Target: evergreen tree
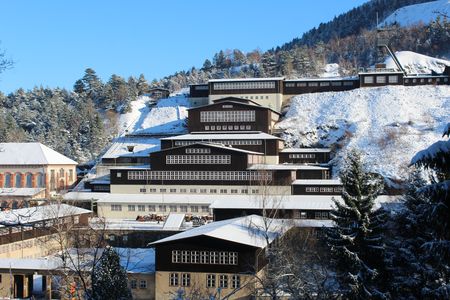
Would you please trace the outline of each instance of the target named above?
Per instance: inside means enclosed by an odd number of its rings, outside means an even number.
[[[90,68],[85,69],[85,74],[82,79],[81,79],[84,84],[86,93],[93,101],[97,102],[102,100],[102,96],[103,84],[99,78],[94,70]]]
[[[340,175],[343,186],[342,201],[335,200],[335,208],[331,213],[331,217],[337,226],[327,231],[327,239],[337,271],[337,278],[341,285],[341,291],[348,299],[381,299],[386,298],[381,281],[384,255],[384,245],[382,239],[382,226],[384,222],[385,214],[382,210],[374,211],[374,201],[383,189],[382,181],[376,176],[365,171],[358,152],[352,151],[347,158],[345,166]]]
[[[73,88],[76,93],[80,94],[84,93],[86,88],[85,87],[84,83],[82,79],[80,79],[76,81]]]
[[[104,251],[93,271],[92,276],[92,298],[95,300],[103,300],[107,299],[112,300],[127,299],[131,299],[131,293],[128,287],[128,281],[126,271],[120,266],[120,258],[116,251],[112,247],[108,247]]]
[[[415,233],[420,243],[417,253],[418,263],[422,267],[419,271],[422,280],[421,293],[420,297],[428,299],[448,299],[450,295],[450,181],[450,140],[446,139],[435,143],[426,149],[419,152],[412,159],[411,164],[426,170],[430,177],[430,183],[419,190],[422,201],[417,206],[410,209],[412,216],[422,222],[423,226],[420,231]],[[444,136],[450,137],[450,122],[444,131]],[[417,196],[413,199],[417,202]]]
[[[148,93],[149,89],[149,85],[143,74],[140,74],[137,84],[138,96],[142,95],[146,93]]]
[[[210,70],[212,68],[212,64],[210,60],[208,59],[206,59],[203,64],[203,65],[202,69],[205,70]]]

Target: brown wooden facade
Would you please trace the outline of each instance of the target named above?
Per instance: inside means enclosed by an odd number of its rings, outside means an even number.
[[[345,91],[355,89],[360,87],[359,79],[323,79],[317,78],[319,79],[295,80],[284,81],[284,85],[283,90],[284,95],[293,95],[309,93],[326,92],[332,92]]]
[[[190,85],[190,95],[188,96],[195,98],[207,98],[209,95],[209,85],[207,84],[192,84],[194,85]]]
[[[274,124],[278,121],[280,114],[272,109],[262,106],[250,100],[231,97],[228,97],[214,102],[215,103],[204,106],[189,109],[188,124],[188,128],[189,132],[214,131],[219,131],[225,127],[227,131],[259,131],[267,133],[272,133]],[[254,113],[254,120],[250,121],[221,122],[213,121],[206,121],[201,119],[201,114],[207,112],[215,112],[213,111],[228,112],[233,112],[237,113],[245,111]],[[221,129],[216,128],[220,126]]]
[[[256,215],[263,216],[263,214],[272,216],[273,218],[288,219],[329,219],[329,210],[308,210],[286,209],[278,209],[274,210],[262,209],[249,209],[235,208],[231,209],[217,208],[213,208],[213,216],[215,221],[219,221],[250,215]]]
[[[283,90],[283,78],[269,78],[265,79],[264,79],[251,80],[253,79],[241,80],[235,80],[231,79],[227,80],[210,80],[208,84],[209,84],[209,95],[222,95],[245,94],[282,94]],[[271,87],[258,87],[252,88],[252,85],[263,85],[265,84]],[[239,89],[239,85],[242,85],[243,87]],[[224,87],[225,84],[230,86]],[[243,86],[248,85],[248,88]],[[232,87],[234,84],[235,88]]]
[[[310,184],[297,184],[294,182],[292,186],[292,194],[295,195],[342,195],[342,184],[330,184],[325,181],[322,183],[317,183],[313,180]]]

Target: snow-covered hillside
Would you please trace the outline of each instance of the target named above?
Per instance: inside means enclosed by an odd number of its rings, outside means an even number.
[[[437,73],[443,73],[445,66],[450,66],[450,61],[435,58],[409,51],[399,51],[395,53],[400,62],[405,70],[409,74],[429,74],[433,71]],[[387,68],[391,68],[395,69],[397,68],[392,58],[388,57],[385,62]]]
[[[385,19],[380,25],[381,27],[393,24],[395,23],[405,27],[422,23],[427,24],[436,19],[436,17],[443,14],[450,15],[450,0],[438,0],[424,3],[406,6],[399,9]]]
[[[156,105],[151,105],[155,101],[146,96],[142,96],[131,103],[132,107],[131,112],[128,113],[121,116],[119,120],[119,135],[130,134],[173,134],[186,133],[185,120],[187,117],[187,110],[189,107],[189,103],[186,96],[179,92],[176,96],[160,100],[156,102]]]
[[[284,119],[276,126],[285,131],[284,136],[288,145],[296,147],[305,146],[324,146],[342,149],[334,161],[338,170],[343,157],[349,149],[356,148],[362,150],[366,155],[366,161],[370,163],[370,169],[392,179],[404,179],[407,175],[409,163],[414,154],[440,139],[446,125],[450,120],[450,86],[420,86],[416,87],[392,86],[375,88],[363,88],[345,92],[337,92],[306,94],[294,97]]]

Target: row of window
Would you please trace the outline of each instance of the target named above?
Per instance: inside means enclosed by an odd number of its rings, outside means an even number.
[[[221,164],[231,164],[231,155],[167,155],[166,158],[166,164]]]
[[[309,82],[287,82],[285,83],[285,87],[305,87],[330,86],[353,86],[355,82],[351,81],[325,81],[311,82],[307,81]]]
[[[342,192],[342,187],[319,187],[306,187],[306,192],[317,193],[317,192],[324,193],[341,192]]]
[[[200,122],[204,123],[205,122],[255,122],[255,110],[250,111],[202,111],[200,114]]]
[[[262,140],[246,140],[242,139],[244,140],[211,140],[212,142],[225,145],[262,145]],[[195,144],[199,142],[200,141],[175,141],[175,146],[183,146]],[[214,126],[212,126],[211,125],[211,130],[215,130]]]
[[[367,84],[372,84],[375,82],[379,84],[385,84],[386,82],[386,76],[382,75],[377,75],[379,76],[364,76],[364,83]],[[396,75],[390,75],[388,76],[387,77],[388,83],[398,83],[399,81],[399,77]]]
[[[428,79],[423,78],[417,79],[419,78],[413,78],[413,79],[405,79],[405,83],[409,83],[410,81],[411,80],[412,83],[416,83],[418,82],[423,83],[427,82],[428,83],[432,83],[433,81],[433,79],[431,78],[426,78]],[[436,78],[436,82],[448,82],[449,80],[449,78]]]
[[[228,194],[229,192],[232,194],[238,194],[240,190],[236,189],[217,189],[213,188],[209,189],[201,188],[202,189],[190,188],[191,189],[181,188],[180,189],[172,188],[168,189],[164,188],[160,188],[158,193],[175,193],[179,192],[180,193],[190,193],[197,194],[198,192],[201,194],[208,194],[206,193],[215,194],[219,193],[222,194]],[[140,193],[157,193],[157,189],[155,188],[140,188]],[[250,190],[246,189],[241,189],[240,192],[242,194],[248,194]],[[259,189],[251,189],[251,193],[254,194],[259,194]]]
[[[137,289],[138,287],[138,281],[136,279],[132,279],[131,281],[130,279],[130,288],[133,289]],[[139,289],[147,289],[147,281],[145,280],[140,280],[139,283]]]
[[[143,205],[127,204],[128,211],[133,211],[146,212],[146,208],[148,212],[156,212],[158,207],[158,212],[167,212],[169,207],[169,212],[188,212],[188,207],[191,213],[197,213],[200,211],[203,213],[209,213],[209,207],[206,205],[199,206],[195,206],[191,205],[192,206],[182,205],[179,206],[175,205],[162,205],[164,204],[158,205]],[[122,211],[122,204],[111,204],[111,211]]]
[[[254,82],[229,82],[213,83],[213,90],[230,90],[261,89],[275,89],[275,82],[273,81],[256,81]]]
[[[33,186],[33,174],[29,173],[25,174],[25,181],[23,186],[22,183],[22,175],[24,174],[18,173],[13,174],[9,173],[5,173],[4,176],[3,186],[2,187],[6,188],[10,188],[14,187],[19,188],[25,187],[28,188],[32,188]],[[45,187],[44,182],[44,174],[40,173],[38,173],[35,177],[35,182],[36,180],[35,186],[38,187]],[[14,182],[13,184],[13,180],[14,178]]]
[[[203,264],[209,264],[232,265],[238,265],[238,252],[216,251],[204,251],[176,250],[172,250],[172,263],[180,263]]]
[[[187,287],[191,286],[191,273],[181,273],[181,283],[179,273],[170,273],[169,278],[169,286],[180,286]],[[218,275],[218,283],[217,287],[222,288],[229,288],[229,275]],[[206,286],[209,288],[215,288],[217,283],[216,280],[216,274],[207,274],[206,279]],[[241,287],[241,280],[239,275],[231,275],[231,288],[236,289]]]
[[[289,154],[289,158],[293,158],[297,159],[301,158],[302,159],[311,158],[315,158],[315,154]]]
[[[185,150],[186,154],[207,154],[211,153],[211,149],[209,148],[186,148]]]
[[[228,131],[238,131],[236,130],[245,131],[243,130],[249,131],[252,129],[251,125],[216,125],[210,125],[212,126],[207,125],[203,128],[205,128],[205,131],[221,131],[219,130]]]
[[[265,180],[263,181],[272,180],[272,173],[268,172],[260,173],[261,172],[243,171],[128,171],[128,180],[166,180],[189,181],[258,181]]]

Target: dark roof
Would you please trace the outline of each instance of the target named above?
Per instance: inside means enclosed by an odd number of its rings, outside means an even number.
[[[148,92],[149,91],[150,92],[156,90],[165,91],[170,92],[170,90],[165,88],[155,87],[153,88],[149,88]]]

